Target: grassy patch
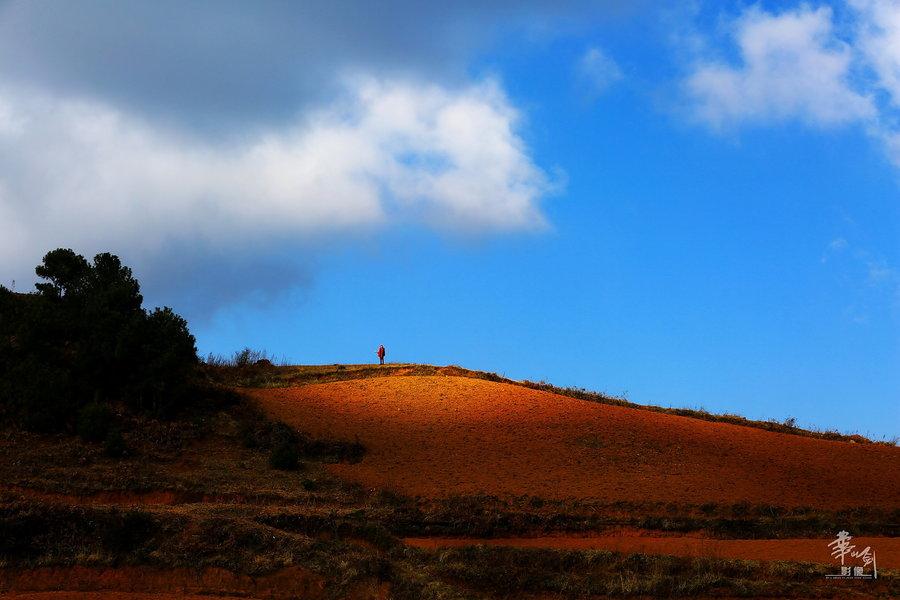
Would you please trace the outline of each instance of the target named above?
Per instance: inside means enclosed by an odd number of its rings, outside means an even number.
[[[563,533],[592,533],[625,528],[670,533],[702,533],[710,537],[725,539],[779,539],[797,537],[827,537],[842,529],[849,529],[860,535],[897,537],[900,533],[900,511],[863,508],[827,511],[803,507],[790,508],[766,505],[723,505],[712,503],[700,505],[663,503],[595,502],[550,500],[533,497],[522,497],[508,500],[489,496],[464,496],[445,499],[385,503],[390,515],[386,522],[393,532],[400,536],[463,536],[480,538],[509,537]]]
[[[701,595],[711,597],[833,597],[842,587],[824,579],[828,567],[803,563],[763,563],[751,561],[624,554],[601,551],[560,551],[476,546],[423,553],[422,568],[442,580],[454,582],[491,597],[511,598],[526,594],[551,594],[555,597],[572,598],[601,597],[652,597],[671,598]],[[893,578],[876,585],[885,597],[900,591],[900,584]]]

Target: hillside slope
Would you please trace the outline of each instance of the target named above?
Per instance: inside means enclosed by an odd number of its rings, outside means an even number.
[[[900,448],[882,445],[835,442],[580,400],[513,385],[463,377],[435,376],[393,376],[314,384],[301,387],[247,390],[275,417],[320,437],[359,439],[368,450],[361,463],[330,465],[334,473],[370,488],[389,488],[406,495],[432,497],[482,493],[504,497],[526,495],[549,499],[579,498],[613,502],[744,503],[836,509],[861,506],[891,509],[900,506]]]

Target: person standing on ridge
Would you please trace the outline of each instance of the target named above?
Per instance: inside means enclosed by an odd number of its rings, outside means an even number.
[[[381,366],[382,365],[384,364],[384,358],[386,353],[384,345],[380,345],[377,351],[377,354],[379,358]]]

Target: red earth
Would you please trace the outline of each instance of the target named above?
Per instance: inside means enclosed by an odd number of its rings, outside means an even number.
[[[851,507],[900,508],[900,449],[885,445],[836,442],[581,400],[509,384],[456,376],[414,376],[410,374],[284,388],[247,390],[272,416],[320,438],[359,439],[368,450],[361,463],[328,465],[336,475],[369,487],[429,498],[483,493],[501,497],[524,496],[558,499],[694,504],[743,502],[791,507],[802,506],[832,510]],[[0,570],[0,595],[27,600],[147,600],[151,598],[253,598],[328,597],[324,577],[295,566],[255,578],[221,569],[158,569],[151,567],[92,568],[75,566]],[[594,536],[563,535],[528,538],[408,538],[405,543],[427,549],[476,544],[569,549],[594,549],[701,557],[804,561],[836,565],[828,553],[828,539],[723,540],[628,531]],[[196,496],[164,490],[139,494],[108,492],[78,497],[9,487],[9,491],[35,501],[72,504],[171,505],[186,502],[242,502],[242,498]],[[900,569],[900,541],[896,538],[854,538],[855,544],[874,548],[880,569]],[[370,582],[351,592],[350,597],[380,598],[390,595],[385,583]]]
[[[527,538],[501,538],[479,539],[456,537],[434,538],[405,538],[404,542],[411,546],[429,549],[478,545],[571,550],[603,550],[627,553],[768,561],[811,562],[835,566],[835,572],[839,572],[837,561],[831,556],[828,539],[731,540],[681,536],[584,536],[561,535]],[[862,551],[867,545],[874,550],[876,566],[880,569],[900,569],[900,538],[870,537],[853,537],[853,543]],[[865,567],[866,572],[871,573],[871,567]],[[863,564],[854,559],[856,565]]]
[[[334,474],[372,488],[387,488],[406,495],[430,497],[483,493],[503,497],[528,495],[550,499],[578,498],[612,502],[749,503],[791,507],[804,506],[828,509],[863,506],[890,509],[900,507],[900,448],[879,444],[855,444],[773,432],[760,429],[580,400],[510,384],[463,377],[435,376],[396,376],[352,380],[285,388],[247,390],[270,414],[312,435],[326,438],[359,439],[368,450],[361,463],[330,465]]]

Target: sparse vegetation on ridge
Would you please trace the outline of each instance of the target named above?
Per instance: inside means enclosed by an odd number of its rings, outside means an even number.
[[[859,434],[842,433],[837,431],[819,431],[797,427],[793,418],[780,422],[772,420],[765,421],[755,420],[733,414],[714,414],[702,409],[676,408],[637,404],[621,398],[579,388],[561,387],[542,382],[518,381],[498,378],[504,382],[570,397],[595,402],[663,413],[715,422],[725,423],[747,427],[752,427],[769,431],[835,441],[855,443],[876,443],[894,446],[898,445],[898,438],[887,440],[872,440]]]

